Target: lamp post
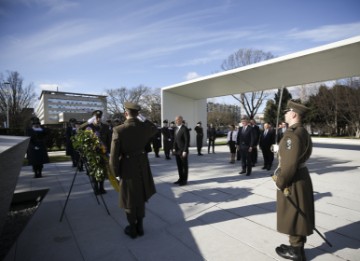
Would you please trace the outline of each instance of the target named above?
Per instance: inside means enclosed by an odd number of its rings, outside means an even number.
[[[6,128],[9,128],[9,110],[10,112],[9,107],[9,98],[10,97],[6,97],[6,101],[7,115],[6,124]],[[5,88],[4,91],[4,93],[8,96],[10,95],[10,93],[8,89],[10,85],[10,83],[8,82],[4,82],[3,84]]]

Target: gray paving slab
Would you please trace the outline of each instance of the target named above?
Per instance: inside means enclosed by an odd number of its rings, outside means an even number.
[[[216,154],[205,154],[201,157],[196,155],[195,148],[191,148],[188,186],[179,187],[172,183],[178,179],[175,159],[155,158],[153,154],[149,155],[157,190],[157,194],[152,197],[147,205],[146,217],[144,221],[145,235],[134,240],[127,237],[122,231],[127,224],[125,215],[118,205],[118,195],[106,181],[107,194],[103,196],[110,215],[99,197],[99,204],[93,193],[87,176],[80,172],[76,177],[73,189],[68,202],[63,220],[58,222],[75,172],[69,162],[48,164],[44,168],[44,178],[34,179],[30,167],[23,167],[17,185],[17,191],[49,189],[49,192],[7,256],[4,261],[41,260],[127,260],[132,261],[161,260],[283,260],[275,254],[274,248],[281,243],[287,243],[287,236],[276,232],[276,191],[268,171],[262,170],[262,156],[259,152],[259,161],[250,177],[239,175],[240,163],[229,164],[229,154],[227,146],[216,146]],[[315,138],[313,154],[308,164],[310,170],[315,192],[316,226],[320,232],[324,234],[333,245],[332,249],[315,233],[309,237],[306,246],[306,253],[309,260],[325,261],[360,260],[360,159],[360,140],[319,139]]]

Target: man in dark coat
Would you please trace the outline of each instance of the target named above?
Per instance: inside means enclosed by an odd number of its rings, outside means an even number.
[[[198,156],[202,156],[203,154],[201,152],[203,144],[203,136],[204,136],[202,124],[201,122],[198,122],[195,128],[194,129],[196,133],[196,141]]]
[[[255,145],[256,147],[256,142],[255,138],[254,129],[249,125],[249,121],[247,117],[243,117],[241,121],[242,125],[239,129],[237,137],[237,142],[236,142],[241,154],[242,168],[242,170],[238,174],[242,174],[246,173],[246,176],[250,176],[252,171],[252,152]]]
[[[270,123],[265,123],[264,126],[264,130],[262,133],[261,132],[259,145],[262,151],[264,161],[264,165],[262,169],[265,169],[270,170],[272,166],[274,158],[274,154],[271,150],[271,146],[276,143],[275,142],[275,132],[271,127]]]
[[[315,219],[312,181],[305,163],[310,157],[312,150],[312,143],[311,138],[306,129],[302,126],[301,119],[308,109],[307,107],[293,101],[289,101],[285,113],[285,121],[290,125],[281,140],[279,146],[279,166],[273,177],[278,189],[277,194],[277,230],[282,233],[288,234],[290,245],[281,245],[275,249],[277,254],[285,258],[295,260],[306,260],[304,246],[307,236],[313,233]],[[295,205],[305,214],[306,218],[302,217]]]
[[[161,130],[161,132],[163,136],[164,152],[166,160],[167,159],[171,159],[170,155],[171,147],[172,149],[172,144],[171,131],[169,126],[168,125],[168,120],[164,120],[163,122],[163,126]]]
[[[173,184],[179,184],[177,185],[183,186],[187,184],[188,178],[188,159],[190,139],[190,136],[188,128],[183,124],[183,117],[178,115],[175,119],[176,129],[175,129],[173,149],[173,153],[176,157],[177,166],[179,175],[179,179]]]
[[[40,120],[36,117],[32,117],[32,127],[28,129],[26,135],[30,137],[29,146],[28,144],[27,154],[28,164],[32,166],[34,173],[34,178],[41,178],[42,174],[43,164],[48,163],[49,159],[46,144],[46,139],[48,132],[44,127],[40,125]]]
[[[149,121],[139,113],[141,107],[135,103],[125,102],[125,113],[126,121],[122,125],[114,127],[111,146],[110,161],[110,167],[115,175],[120,178],[120,189],[119,206],[124,209],[129,223],[123,232],[132,238],[144,235],[143,224],[143,219],[145,216],[145,203],[156,191],[147,155],[145,148],[150,139],[157,133],[157,126]]]

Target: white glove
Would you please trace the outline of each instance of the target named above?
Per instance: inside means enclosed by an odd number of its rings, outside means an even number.
[[[96,117],[94,116],[92,117],[91,118],[87,120],[88,124],[91,124],[95,121]]]
[[[141,114],[138,114],[137,118],[141,121],[143,122],[146,121],[146,117]]]

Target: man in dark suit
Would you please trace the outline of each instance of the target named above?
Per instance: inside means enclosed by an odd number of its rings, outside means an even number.
[[[157,132],[157,126],[149,121],[139,113],[141,109],[139,105],[125,101],[125,113],[126,121],[121,125],[114,127],[113,132],[111,147],[110,159],[109,164],[114,174],[120,178],[120,199],[119,206],[125,210],[129,224],[123,232],[132,238],[144,235],[143,224],[143,219],[145,216],[145,203],[156,191],[147,154],[145,148],[149,141]]]
[[[178,115],[175,119],[175,123],[177,127],[175,129],[173,148],[173,153],[176,157],[177,166],[179,175],[179,179],[173,184],[178,184],[182,186],[187,184],[188,176],[188,156],[189,150],[190,136],[188,128],[184,125],[182,124],[183,122],[183,117]]]
[[[251,119],[250,121],[250,125],[253,129],[254,133],[255,145],[252,150],[252,166],[254,167],[257,162],[258,157],[258,153],[257,146],[259,145],[259,141],[261,132],[259,127],[254,119]]]
[[[241,121],[242,125],[242,126],[239,130],[237,137],[237,145],[239,150],[240,150],[242,162],[242,171],[238,174],[242,174],[246,173],[246,177],[251,175],[252,167],[252,151],[256,143],[255,139],[254,130],[249,124],[248,118],[247,117],[243,117]]]
[[[264,161],[264,165],[262,169],[266,169],[269,170],[271,169],[274,158],[274,154],[271,150],[271,146],[276,143],[275,142],[275,132],[271,127],[270,123],[265,123],[264,126],[264,130],[261,135],[260,138],[260,142],[259,144],[262,151]]]

